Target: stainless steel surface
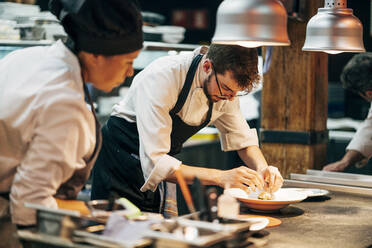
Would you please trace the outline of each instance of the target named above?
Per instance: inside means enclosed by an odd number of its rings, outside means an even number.
[[[0,40],[0,46],[17,46],[26,47],[35,46],[50,45],[54,43],[54,41],[44,40],[35,41],[33,40]]]
[[[344,52],[361,52],[365,51],[363,43],[363,28],[362,24],[357,17],[353,15],[353,10],[346,8],[346,0],[332,0],[325,0],[325,8],[319,8],[317,14],[311,18],[307,25],[305,43],[302,49],[304,51],[322,51],[333,54]]]
[[[59,247],[82,248],[93,248],[94,246],[89,245],[77,244],[67,239],[54,236],[44,235],[39,233],[35,233],[27,230],[18,230],[17,235],[24,245],[24,247],[31,247],[35,248],[42,247]]]
[[[295,180],[285,179],[283,185],[286,187],[296,187],[313,188],[317,188],[324,189],[332,191],[341,192],[351,193],[356,194],[368,196],[372,196],[372,188],[356,187],[350,186],[338,185],[323,183],[305,181]]]
[[[200,221],[195,221],[184,219],[183,218],[180,222],[175,220],[169,220],[165,221],[160,224],[153,225],[153,230],[147,230],[145,233],[145,237],[150,238],[154,240],[155,247],[208,247],[214,245],[218,243],[226,240],[232,237],[233,233],[226,231],[216,230],[216,225],[209,223],[211,225],[200,225]],[[195,228],[197,235],[189,239],[186,235],[186,228]]]
[[[357,186],[361,187],[372,188],[372,179],[360,179],[356,180],[354,179],[340,178],[330,177],[326,175],[309,175],[292,173],[291,172],[290,177],[291,179],[296,180],[306,181],[323,183],[340,185],[353,186]]]
[[[90,244],[95,246],[93,247],[113,247],[132,248],[149,247],[152,243],[153,242],[149,239],[141,239],[134,241],[128,241],[124,242],[119,240],[105,236],[87,232],[78,230],[77,230],[75,231],[74,232],[73,241],[76,242],[84,242]]]
[[[372,245],[372,197],[369,197],[342,192],[332,192],[327,196],[321,197],[317,199],[309,200],[294,204],[284,209],[279,213],[271,216],[282,219],[282,225],[267,229],[270,233],[267,248],[311,248],[315,247],[320,248],[366,248]]]
[[[248,47],[269,46],[288,46],[290,43],[287,32],[287,14],[285,9],[281,2],[277,0],[225,0],[220,5],[217,11],[217,20],[215,33],[212,39],[212,43],[227,44],[234,44]]]
[[[42,205],[30,203],[25,203],[25,206],[29,208],[32,208],[41,212],[46,212],[57,215],[63,215],[75,217],[79,217],[81,216],[79,211],[72,210],[58,209],[54,209],[46,207]]]
[[[201,45],[187,44],[174,44],[159,42],[145,42],[143,43],[144,47],[143,50],[155,50],[160,51],[158,50],[163,50],[170,51],[168,50],[183,51],[192,51]]]
[[[291,187],[312,187],[330,190],[341,192],[346,192],[365,195],[372,195],[372,176],[354,174],[337,172],[329,172],[317,170],[307,170],[306,174],[300,174],[290,173],[290,180],[285,179],[284,185]]]
[[[355,174],[342,172],[332,172],[328,171],[314,170],[308,169],[306,172],[307,175],[312,175],[323,176],[333,178],[342,178],[352,180],[371,180],[372,182],[372,176],[359,174]]]

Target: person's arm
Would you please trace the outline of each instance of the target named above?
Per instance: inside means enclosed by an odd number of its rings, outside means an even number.
[[[254,190],[257,188],[262,189],[264,184],[263,180],[255,170],[250,169],[245,166],[241,166],[230,170],[224,170],[196,167],[182,164],[179,168],[180,171],[188,184],[192,183],[194,178],[197,177],[205,185],[215,185],[219,186],[223,188],[227,187],[236,188],[240,188],[244,190],[249,192],[250,189]],[[177,180],[174,172],[166,178],[166,181],[176,183]]]
[[[265,186],[265,190],[272,191],[277,191],[282,185],[283,179],[276,167],[272,166],[268,166],[266,161],[258,145],[258,137],[255,129],[251,129],[242,115],[240,109],[239,99],[234,99],[234,100],[225,104],[224,109],[224,113],[214,123],[221,133],[221,140],[224,151],[236,150],[246,166],[258,172],[259,175],[266,181]]]
[[[267,162],[258,146],[248,146],[248,147],[238,150],[237,152],[239,156],[248,167],[257,171],[261,171],[265,170],[268,166]]]
[[[353,150],[348,150],[342,159],[333,163],[331,163],[323,167],[323,170],[326,171],[331,171],[338,172],[343,171],[348,167],[364,159],[365,158],[359,151]]]
[[[328,171],[344,171],[347,167],[352,165],[366,158],[369,159],[372,155],[372,103],[367,117],[358,129],[352,140],[351,140],[346,149],[346,152],[344,156],[341,160],[329,164],[323,167],[323,170]]]

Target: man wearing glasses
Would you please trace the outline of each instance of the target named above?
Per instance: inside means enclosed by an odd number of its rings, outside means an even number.
[[[136,76],[125,98],[113,108],[113,113],[103,129],[103,144],[101,152],[93,170],[92,199],[107,199],[112,191],[127,198],[144,211],[161,212],[167,215],[176,215],[175,198],[175,187],[176,179],[174,171],[178,168],[189,184],[196,176],[206,185],[237,187],[247,191],[266,188],[267,191],[275,192],[282,186],[283,178],[276,167],[268,165],[259,148],[256,130],[250,128],[241,113],[238,96],[247,94],[259,81],[257,65],[258,58],[257,50],[237,46],[212,44],[209,48],[202,47],[189,54],[162,57],[154,61]],[[210,123],[219,129],[223,151],[236,150],[246,166],[242,166],[229,170],[207,169],[184,164],[173,156],[180,152],[183,144],[188,138]]]

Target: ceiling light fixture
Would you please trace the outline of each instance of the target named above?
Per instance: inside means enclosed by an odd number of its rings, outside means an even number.
[[[353,10],[346,7],[347,5],[347,0],[325,0],[325,4],[324,8],[319,8],[317,14],[310,19],[307,25],[305,42],[302,51],[322,51],[327,53],[334,54],[345,52],[364,52],[365,50],[363,43],[363,27],[358,18],[353,15]]]
[[[217,9],[217,18],[215,34],[212,39],[212,43],[219,44],[227,44],[238,45],[248,47],[271,46],[286,46],[290,45],[287,30],[287,13],[282,3],[278,0],[224,0]]]

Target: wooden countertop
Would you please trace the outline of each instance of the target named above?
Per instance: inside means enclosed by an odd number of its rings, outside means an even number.
[[[270,232],[268,243],[264,248],[299,248],[314,247],[321,248],[325,247],[340,248],[366,248],[372,245],[372,197],[340,192],[331,192],[329,195],[321,198],[311,198],[299,203],[292,204],[275,214],[264,214],[270,216],[280,218],[283,223],[279,226],[266,229]]]

